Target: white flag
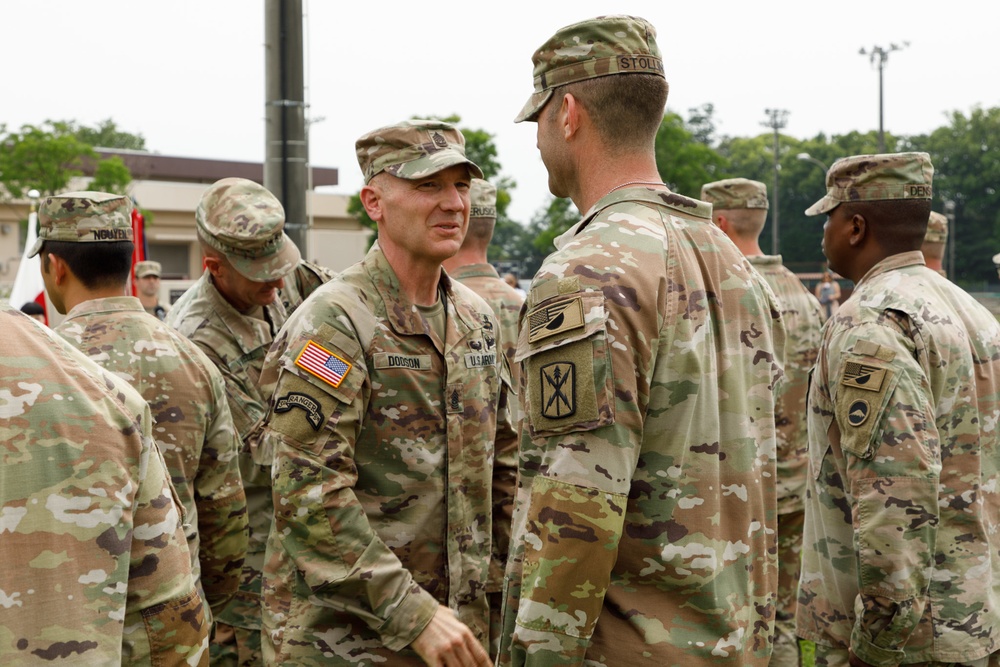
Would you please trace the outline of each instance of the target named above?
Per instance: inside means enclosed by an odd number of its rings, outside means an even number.
[[[28,254],[36,242],[37,236],[37,214],[34,210],[29,215],[27,237],[24,250],[15,278],[9,299],[11,306],[16,309],[21,308],[24,303],[31,301],[39,303],[45,310],[45,320],[48,324],[48,309],[45,298],[44,285],[41,274],[41,260],[39,254],[28,259]]]

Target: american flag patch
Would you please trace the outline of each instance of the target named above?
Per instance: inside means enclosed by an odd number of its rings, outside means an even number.
[[[300,367],[323,380],[334,387],[338,387],[352,367],[351,363],[310,340],[295,360],[295,364]]]

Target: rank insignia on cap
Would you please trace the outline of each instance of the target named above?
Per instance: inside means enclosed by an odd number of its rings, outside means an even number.
[[[847,362],[845,366],[841,383],[846,386],[853,387],[869,391],[876,392],[880,391],[886,373],[885,369],[856,362]]]
[[[575,364],[571,362],[556,362],[544,366],[540,369],[541,379],[541,402],[540,409],[541,415],[549,419],[558,419],[572,416],[576,411],[575,388]]]
[[[582,297],[576,298],[547,306],[541,306],[531,311],[528,316],[529,324],[528,342],[534,342],[567,331],[584,326],[584,319]]]
[[[306,394],[298,392],[290,392],[284,396],[277,399],[274,409],[275,413],[283,413],[291,411],[294,408],[302,409],[306,414],[306,419],[315,431],[319,431],[324,421],[319,402],[310,396]]]
[[[351,363],[310,340],[295,361],[296,366],[302,368],[335,388],[338,388],[352,367]]]
[[[851,426],[858,427],[862,425],[868,418],[870,411],[870,405],[865,399],[857,399],[851,403],[848,411],[847,420]]]

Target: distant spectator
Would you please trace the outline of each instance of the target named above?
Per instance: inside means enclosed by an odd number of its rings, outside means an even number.
[[[523,301],[526,297],[526,292],[519,285],[516,275],[512,273],[505,273],[502,278],[504,281],[516,291]]]
[[[834,280],[830,271],[824,271],[822,279],[817,285],[815,289],[815,294],[823,308],[825,319],[829,319],[838,307],[841,296],[841,290],[838,282]]]
[[[34,301],[28,301],[23,304],[20,309],[21,312],[26,314],[43,324],[46,324],[45,310],[42,305]]]

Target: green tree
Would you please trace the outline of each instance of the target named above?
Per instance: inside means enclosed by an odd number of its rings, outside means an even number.
[[[57,193],[66,189],[71,179],[82,174],[83,159],[95,159],[96,155],[91,147],[77,137],[72,123],[48,120],[40,125],[24,124],[17,133],[8,131],[6,125],[0,125],[0,180],[9,195],[16,199],[23,197],[28,190],[37,189],[43,196]]]
[[[94,127],[82,126],[76,129],[76,134],[79,139],[90,146],[98,148],[123,149],[141,151],[146,150],[145,138],[140,134],[134,134],[120,130],[112,119],[110,118],[100,122]]]
[[[985,281],[993,283],[997,274],[990,257],[1000,250],[1000,156],[1000,107],[984,108],[976,106],[967,114],[957,111],[950,113],[947,124],[926,135],[911,136],[905,143],[905,149],[928,152],[935,168],[933,210],[944,212],[944,201],[955,202],[955,220],[949,231],[948,245],[954,244],[954,256],[959,259],[949,273],[951,278],[964,285],[975,285]]]
[[[131,180],[131,174],[128,168],[119,156],[112,156],[98,162],[95,168],[93,179],[88,187],[93,190],[124,195]]]
[[[694,123],[689,125],[679,114],[668,111],[664,117],[656,136],[655,151],[657,168],[661,177],[671,190],[679,194],[697,198],[704,183],[717,180],[726,166],[726,160],[705,141],[710,141],[714,133],[714,125],[711,120],[712,108],[710,104],[691,111]]]

